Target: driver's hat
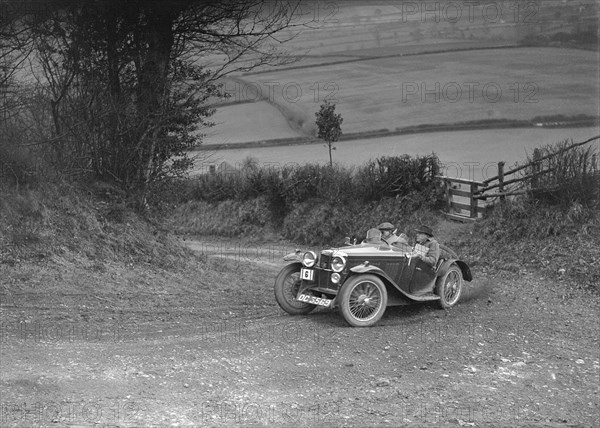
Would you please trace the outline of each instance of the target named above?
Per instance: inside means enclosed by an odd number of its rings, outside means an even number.
[[[385,230],[393,230],[395,229],[394,225],[388,222],[384,222],[377,226],[377,229],[384,231]]]
[[[423,225],[421,225],[415,229],[415,232],[425,234],[431,237],[433,237],[433,231],[430,227]]]

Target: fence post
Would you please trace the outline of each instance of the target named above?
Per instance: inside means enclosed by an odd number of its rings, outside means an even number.
[[[592,178],[593,182],[596,181],[595,185],[597,194],[596,196],[599,201],[600,199],[600,171],[598,171],[597,157],[597,153],[593,153],[592,158]]]
[[[498,161],[498,179],[499,185],[498,189],[499,193],[503,194],[504,192],[504,167],[505,163],[504,161],[500,161],[499,163]],[[500,199],[503,203],[505,200],[505,196],[501,194]]]
[[[445,192],[448,210],[448,213],[452,213],[452,199],[450,191],[451,187],[451,183],[452,182],[445,178],[444,179]]]
[[[533,154],[532,175],[533,173],[531,184],[532,190],[533,190],[537,189],[539,181],[538,180],[538,174],[540,171],[540,164],[539,159],[541,158],[541,154],[539,149],[535,147]]]
[[[477,192],[477,184],[473,183],[470,186],[470,217],[473,218],[477,218],[478,216],[477,209],[478,205],[478,201],[475,197],[475,193]]]

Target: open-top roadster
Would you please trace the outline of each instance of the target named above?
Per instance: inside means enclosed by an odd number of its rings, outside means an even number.
[[[318,306],[340,309],[345,319],[350,325],[359,327],[372,326],[381,318],[387,306],[403,305],[418,302],[436,301],[441,308],[449,308],[457,303],[461,295],[464,281],[472,281],[470,269],[466,263],[458,259],[455,252],[441,244],[441,257],[434,268],[417,257],[407,244],[364,243],[323,250],[318,254],[312,251],[303,252],[299,250],[284,257],[290,263],[281,270],[275,281],[275,297],[281,308],[292,315],[307,314]]]

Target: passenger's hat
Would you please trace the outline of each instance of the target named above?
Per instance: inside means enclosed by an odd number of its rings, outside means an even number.
[[[381,232],[379,229],[373,228],[367,231],[365,242],[370,243],[379,243],[381,240]]]
[[[376,227],[378,228],[376,229],[383,230],[393,230],[395,229],[394,225],[388,222],[385,222]]]
[[[425,234],[431,237],[433,237],[433,231],[430,227],[423,225],[421,225],[415,229],[415,232]]]

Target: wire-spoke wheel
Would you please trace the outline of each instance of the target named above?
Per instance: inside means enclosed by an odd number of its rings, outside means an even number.
[[[280,307],[289,314],[296,315],[308,314],[310,312],[315,308],[315,305],[296,300],[301,282],[300,276],[301,264],[290,264],[282,269],[275,281],[274,291],[276,300]]]
[[[437,279],[436,284],[435,292],[440,298],[439,303],[440,307],[445,309],[454,306],[458,301],[461,295],[463,286],[463,278],[461,269],[456,264],[452,264],[444,275]]]
[[[359,275],[349,279],[342,288],[339,296],[341,311],[346,321],[351,325],[357,327],[365,327],[374,325],[382,316],[387,306],[387,290],[381,279],[374,275]]]

